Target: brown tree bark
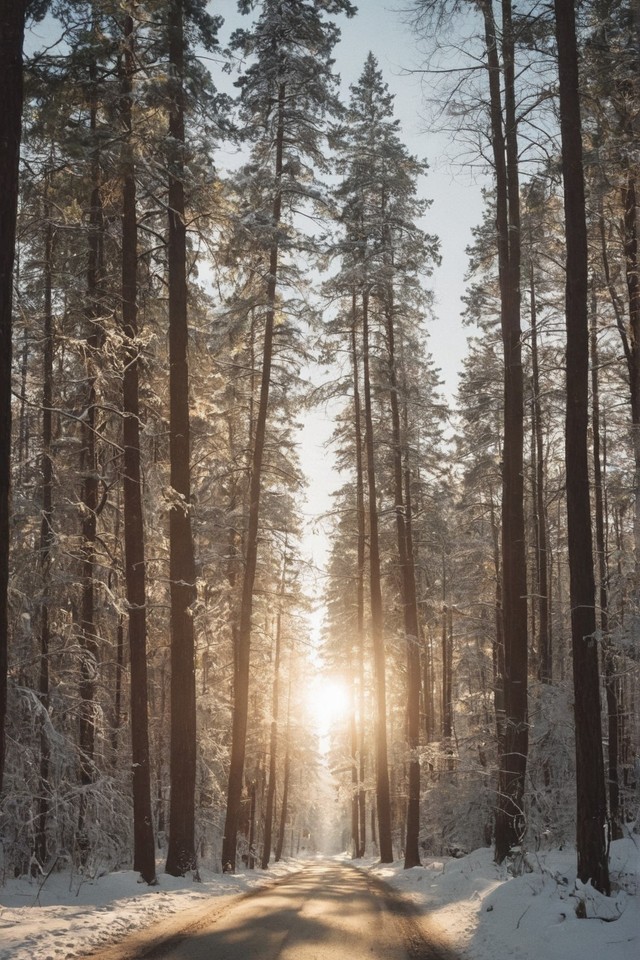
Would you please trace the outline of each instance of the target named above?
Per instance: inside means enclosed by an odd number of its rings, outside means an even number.
[[[419,633],[414,562],[410,512],[405,500],[405,469],[409,471],[406,437],[402,438],[398,385],[398,361],[396,355],[396,339],[393,290],[390,283],[385,292],[385,321],[387,353],[387,373],[389,381],[389,399],[391,418],[391,437],[393,453],[394,492],[397,547],[400,571],[407,669],[407,745],[409,756],[408,793],[406,814],[405,869],[420,865],[419,848],[420,761],[418,756],[420,683]],[[410,480],[408,476],[406,493],[410,496]]]
[[[369,351],[369,319],[368,315],[369,299],[368,291],[364,291],[362,315],[364,410],[365,437],[369,506],[370,600],[376,698],[376,721],[375,744],[376,766],[376,789],[380,859],[384,864],[394,861],[391,835],[391,813],[386,720],[386,671],[384,641],[384,625],[381,583],[377,500]]]
[[[636,593],[640,593],[640,271],[640,264],[638,250],[638,215],[636,181],[636,172],[633,168],[628,174],[626,182],[622,192],[624,236],[625,270],[628,296],[629,330],[627,357],[631,397],[632,429],[635,470],[634,483],[634,542],[636,585]]]
[[[283,557],[276,624],[273,685],[272,692],[272,709],[270,729],[269,758],[269,770],[264,822],[263,852],[261,862],[261,868],[266,871],[271,856],[277,768],[278,725],[279,713],[279,691],[281,651],[282,617],[282,607],[286,583],[286,572],[287,556],[285,543],[285,551]]]
[[[405,486],[405,530],[408,571],[408,579],[413,582],[416,634],[408,636],[407,649],[407,738],[410,755],[405,848],[405,868],[421,865],[419,849],[421,772],[419,756],[420,728],[421,652],[416,597],[412,515],[411,476],[408,453],[405,452],[404,482]]]
[[[195,677],[195,642],[192,606],[196,598],[196,582],[194,548],[191,523],[189,387],[188,360],[188,307],[186,265],[185,195],[184,46],[183,0],[171,0],[169,11],[169,56],[172,90],[169,130],[174,152],[170,159],[168,255],[169,287],[170,438],[170,478],[173,500],[170,511],[171,701],[170,781],[171,785],[169,836],[166,872],[174,876],[183,876],[187,871],[196,869],[195,830],[196,732]]]
[[[285,750],[283,776],[283,788],[278,833],[274,856],[275,862],[279,862],[282,858],[284,846],[286,825],[288,816],[289,797],[289,793],[291,774],[290,741],[291,730],[290,725],[291,701],[291,688],[292,684],[290,678],[289,685],[287,707],[287,717],[285,733]]]
[[[502,67],[500,61],[492,0],[482,0],[490,93],[491,139],[496,187],[496,219],[505,382],[504,389],[503,493],[502,498],[502,605],[504,652],[504,698],[505,720],[495,824],[495,858],[500,863],[522,840],[525,832],[524,795],[528,745],[527,691],[528,659],[527,584],[524,509],[524,419],[520,308],[520,223],[514,49],[511,1],[502,0]],[[504,120],[503,112],[501,84],[504,88]]]
[[[269,268],[266,289],[266,306],[260,394],[253,446],[249,492],[249,513],[245,555],[245,563],[236,651],[231,751],[222,855],[223,868],[229,864],[233,870],[236,864],[236,847],[242,790],[246,745],[249,693],[249,675],[254,582],[256,573],[263,457],[266,433],[272,363],[276,292],[278,283],[279,249],[277,229],[281,219],[282,197],[281,186],[285,139],[284,120],[286,96],[285,84],[281,83],[278,90],[276,135],[274,147],[275,153],[275,191],[272,210],[272,225],[274,237],[270,251]]]
[[[28,474],[27,465],[30,454],[30,425],[27,407],[27,377],[29,369],[29,330],[25,327],[24,331],[21,364],[20,406],[18,436],[18,482],[28,481]]]
[[[12,334],[12,290],[18,193],[18,173],[23,101],[22,57],[26,6],[25,0],[0,0],[0,222],[2,226],[0,241],[0,794],[3,787],[6,750],[5,728],[7,704],[8,644],[8,587],[9,579],[11,406]]]
[[[446,556],[443,544],[442,571],[442,607],[441,640],[442,680],[442,708],[441,712],[442,724],[442,738],[445,743],[445,749],[449,752],[451,748],[451,741],[453,732],[452,665],[453,660],[448,627],[449,614],[448,597],[448,589],[446,573]]]
[[[362,420],[356,328],[357,322],[357,298],[354,290],[352,302],[351,352],[353,379],[354,432],[356,459],[356,503],[357,527],[356,617],[356,639],[358,654],[358,716],[359,724],[357,784],[358,788],[358,820],[359,830],[357,841],[354,836],[354,851],[356,859],[365,856],[366,842],[366,791],[364,787],[365,767],[365,647],[364,606],[366,523],[364,484]]]
[[[609,576],[605,532],[604,481],[601,451],[600,405],[599,398],[599,360],[597,330],[597,315],[595,289],[592,295],[590,341],[592,401],[592,418],[595,520],[596,552],[598,575],[598,593],[605,688],[607,705],[608,747],[608,777],[609,819],[611,839],[619,839],[623,836],[620,800],[618,759],[620,738],[619,719],[621,709],[618,700],[618,687],[615,665],[615,654],[609,630],[608,595]]]
[[[347,674],[349,690],[349,735],[351,778],[350,811],[352,859],[357,859],[359,855],[359,779],[358,756],[358,734],[356,710],[356,680],[353,661],[353,654],[350,644],[350,637],[345,637],[344,641],[348,648]]]
[[[100,349],[104,339],[102,323],[101,285],[103,277],[103,237],[104,229],[101,184],[100,148],[97,142],[98,105],[97,100],[97,66],[93,60],[88,67],[91,96],[89,123],[92,145],[90,162],[91,190],[89,211],[86,295],[86,322],[87,330],[85,356],[86,378],[86,409],[82,419],[80,469],[82,477],[81,510],[81,597],[80,640],[81,654],[79,694],[80,698],[79,721],[80,783],[84,789],[95,780],[96,689],[99,657],[99,647],[96,622],[95,580],[96,566],[97,519],[105,504],[106,494],[100,497],[99,488],[97,394],[96,383]],[[76,841],[80,858],[84,858],[89,850],[85,830],[87,791],[81,792]]]
[[[533,429],[534,469],[533,490],[535,522],[536,574],[538,617],[538,638],[539,656],[538,671],[540,679],[543,683],[551,683],[553,678],[552,655],[552,644],[548,576],[547,513],[545,498],[545,473],[543,429],[540,396],[540,383],[538,349],[537,305],[534,265],[531,261],[529,276],[530,295],[531,342]]]
[[[123,436],[124,458],[123,488],[124,498],[125,575],[128,610],[128,633],[130,656],[130,687],[134,836],[134,867],[149,885],[156,882],[148,724],[147,632],[146,613],[146,572],[140,441],[139,374],[137,279],[138,239],[135,168],[132,143],[133,129],[132,100],[135,66],[133,17],[129,12],[124,19],[123,48],[123,65],[120,108],[124,134],[122,157],[123,210],[122,217],[122,325],[125,344],[125,367],[123,377]]]
[[[54,541],[53,522],[53,471],[52,448],[53,386],[53,365],[54,343],[52,300],[53,230],[49,200],[45,193],[44,222],[43,280],[44,288],[43,358],[42,365],[43,382],[42,403],[42,450],[41,467],[42,489],[42,512],[40,532],[40,570],[42,579],[40,609],[39,697],[43,715],[41,721],[40,738],[39,791],[36,820],[34,827],[35,839],[35,855],[43,868],[48,859],[47,838],[47,827],[50,805],[50,749],[45,720],[48,718],[50,689],[49,666],[51,631],[49,615],[51,562],[51,552]],[[48,182],[44,188],[48,192]]]
[[[578,877],[584,882],[590,881],[600,891],[608,894],[610,889],[604,830],[606,813],[595,609],[595,593],[588,465],[588,401],[589,357],[587,301],[588,283],[588,256],[575,12],[573,0],[555,0],[555,23],[558,54],[562,159],[566,232],[566,320],[567,338],[566,361],[566,477],[576,748]]]

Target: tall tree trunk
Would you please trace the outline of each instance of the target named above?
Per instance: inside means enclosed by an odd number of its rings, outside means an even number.
[[[279,679],[281,656],[282,611],[286,581],[287,547],[285,542],[285,550],[283,556],[276,626],[273,686],[272,695],[272,710],[270,730],[269,761],[269,769],[264,824],[263,852],[260,866],[264,871],[268,868],[271,853],[277,770],[278,716],[279,712]]]
[[[406,815],[405,870],[420,864],[418,844],[419,829],[420,779],[420,763],[418,754],[419,736],[419,704],[420,688],[419,635],[416,593],[415,571],[409,512],[405,503],[403,457],[408,471],[408,455],[406,449],[406,437],[403,443],[398,392],[398,378],[395,342],[394,292],[390,283],[386,289],[385,317],[391,422],[391,434],[393,453],[396,538],[401,578],[401,589],[407,668],[407,744],[409,756],[409,784]]]
[[[134,22],[130,12],[124,19],[124,62],[120,105],[124,134],[122,157],[123,204],[122,225],[122,323],[125,342],[125,367],[123,377],[124,515],[125,571],[128,612],[128,631],[129,639],[134,836],[134,867],[149,885],[156,882],[149,751],[146,602],[146,573],[140,445],[139,377],[137,281],[138,235],[135,172],[132,137],[133,133],[132,102],[134,71]]]
[[[587,300],[588,278],[587,271],[588,259],[575,10],[573,0],[555,0],[556,39],[558,51],[562,161],[566,231],[566,316],[567,338],[566,363],[566,475],[576,747],[578,876],[584,882],[590,880],[597,889],[608,894],[610,889],[604,830],[606,811],[595,610],[595,593],[588,467],[588,402],[589,356]]]
[[[489,73],[491,136],[496,182],[496,216],[505,382],[504,389],[503,493],[502,498],[502,599],[504,646],[504,691],[505,725],[500,769],[495,831],[495,857],[499,863],[521,842],[525,832],[524,795],[528,747],[527,690],[528,653],[527,592],[524,509],[524,421],[520,310],[520,226],[517,135],[516,129],[514,43],[511,1],[502,0],[502,66],[501,70],[492,0],[482,0]],[[503,119],[501,83],[504,87],[504,130]]]
[[[8,644],[8,585],[9,579],[11,440],[12,305],[14,256],[18,193],[18,174],[23,98],[22,56],[25,20],[26,0],[0,0],[0,221],[3,225],[0,240],[0,794],[3,787],[6,750],[5,728],[7,704]]]
[[[592,417],[596,553],[598,568],[598,595],[600,611],[600,628],[602,640],[604,675],[607,704],[608,748],[608,774],[609,820],[612,840],[622,838],[618,761],[620,736],[619,725],[620,706],[618,702],[618,694],[614,650],[609,631],[608,598],[609,577],[605,536],[604,488],[601,452],[600,409],[599,396],[599,365],[597,331],[597,315],[595,290],[592,290],[592,304],[590,337],[591,353]]]
[[[38,806],[35,827],[35,852],[40,865],[44,866],[48,859],[47,842],[47,826],[50,804],[50,748],[46,725],[49,709],[49,659],[51,632],[49,615],[51,566],[51,552],[54,540],[53,525],[53,472],[52,449],[53,387],[53,360],[54,346],[52,298],[53,231],[49,200],[46,196],[43,214],[45,222],[43,269],[44,297],[42,425],[42,512],[40,532],[40,566],[41,576],[39,694],[42,716],[40,727],[40,757]]]
[[[27,411],[27,377],[29,369],[29,336],[27,327],[25,325],[23,340],[21,367],[20,405],[18,440],[18,483],[28,482],[27,464],[30,453],[30,440],[29,419]],[[18,284],[19,278],[15,277]]]
[[[357,319],[357,300],[355,290],[352,296],[351,348],[353,375],[354,433],[356,456],[356,502],[357,524],[357,569],[356,592],[356,638],[358,653],[358,692],[359,696],[358,711],[359,726],[358,761],[358,809],[359,835],[355,850],[356,858],[365,856],[366,842],[366,791],[364,786],[365,768],[365,661],[364,596],[366,529],[366,517],[365,508],[362,421],[356,329]]]
[[[405,868],[420,865],[419,841],[420,823],[420,788],[421,776],[419,755],[420,723],[421,650],[418,633],[419,629],[415,599],[415,577],[412,514],[411,479],[408,452],[406,450],[404,475],[405,487],[405,530],[407,554],[410,559],[410,575],[414,588],[414,603],[416,615],[416,635],[408,637],[407,658],[407,729],[409,753],[409,785],[406,823]]]
[[[629,317],[629,350],[627,356],[629,371],[631,398],[633,445],[635,469],[634,482],[634,546],[636,582],[636,603],[640,594],[640,272],[640,265],[638,249],[638,215],[636,181],[636,172],[633,168],[629,172],[622,194],[624,217],[624,245]]]
[[[452,675],[452,652],[450,647],[448,625],[448,586],[446,572],[446,555],[443,543],[442,570],[442,610],[441,633],[442,683],[442,738],[445,744],[446,753],[450,754],[453,730]]]
[[[91,89],[90,128],[92,147],[90,163],[91,189],[88,231],[86,338],[86,410],[82,420],[81,472],[83,476],[81,523],[81,577],[82,589],[80,635],[81,657],[79,746],[80,750],[80,781],[83,788],[89,787],[95,777],[96,689],[99,654],[96,620],[95,580],[97,531],[97,519],[104,505],[99,499],[96,369],[104,336],[101,318],[101,288],[103,269],[103,215],[101,189],[100,149],[97,140],[97,66],[93,60],[88,68]],[[78,820],[77,841],[80,858],[84,858],[88,851],[88,841],[84,828],[86,813],[86,789],[81,793]]]
[[[358,749],[359,745],[357,707],[357,688],[356,669],[354,665],[354,652],[350,629],[347,625],[344,641],[347,651],[347,668],[349,695],[349,734],[351,777],[351,789],[350,802],[352,859],[360,858],[360,794]],[[356,510],[358,530],[357,552],[358,560],[356,575],[356,644],[360,652],[361,606],[361,592],[363,588],[363,569],[360,563],[360,496],[362,491],[361,482],[361,462],[356,467]],[[359,404],[358,390],[355,386],[357,379],[357,357],[355,332],[357,312],[357,297],[354,289],[352,296],[351,353],[354,382],[354,393]],[[361,458],[361,449],[357,449],[356,456]],[[361,438],[356,437],[356,446]]]
[[[256,780],[254,776],[249,785],[249,824],[247,845],[248,849],[247,860],[247,866],[249,870],[255,869],[255,845],[256,823],[256,809],[257,799]]]
[[[223,865],[236,869],[236,845],[240,812],[246,744],[249,692],[249,674],[254,581],[256,573],[263,457],[266,433],[272,362],[276,295],[278,280],[279,250],[277,231],[281,218],[282,197],[281,186],[285,137],[285,111],[286,93],[285,84],[281,82],[278,92],[275,149],[275,189],[272,211],[272,227],[274,235],[270,251],[269,271],[267,280],[265,324],[260,395],[253,447],[249,493],[249,513],[236,659],[231,751],[225,824],[222,851]]]
[[[111,743],[114,767],[118,762],[119,737],[122,723],[122,695],[124,660],[124,617],[120,614],[118,621],[116,640],[116,659],[115,666],[113,719],[111,737]]]
[[[173,499],[170,512],[171,706],[170,780],[171,784],[169,838],[166,872],[178,877],[196,868],[195,831],[196,731],[195,678],[195,642],[192,606],[196,598],[194,547],[191,520],[189,394],[185,203],[184,45],[183,0],[171,0],[169,12],[169,56],[173,94],[169,122],[169,133],[174,151],[170,164],[168,261],[169,273],[170,445],[170,477]]]
[[[347,672],[349,695],[349,715],[348,713],[351,778],[350,811],[352,860],[359,857],[359,776],[358,753],[358,735],[356,705],[356,675],[354,665],[350,631],[344,639],[348,652]]]
[[[363,375],[365,426],[365,441],[367,468],[369,507],[370,598],[371,608],[371,626],[373,646],[376,696],[376,725],[375,740],[376,762],[376,788],[380,857],[381,863],[393,862],[393,854],[391,834],[391,814],[386,719],[386,672],[384,642],[384,628],[378,531],[378,517],[370,373],[369,340],[368,291],[363,292],[362,326],[363,348]]]
[[[285,751],[283,775],[283,782],[282,801],[280,815],[278,835],[274,855],[275,862],[279,862],[282,859],[288,813],[289,794],[291,770],[290,749],[290,738],[291,688],[292,684],[290,678],[289,685],[287,707],[287,717],[285,735]]]
[[[491,489],[489,493],[490,507],[490,517],[493,545],[493,556],[495,580],[495,635],[492,650],[492,662],[494,693],[494,706],[496,729],[496,738],[498,757],[502,756],[504,749],[505,721],[504,694],[504,638],[503,634],[504,624],[502,612],[502,583],[500,553],[500,532],[498,526],[494,504],[494,495]]]
[[[531,260],[529,281],[530,291],[531,345],[532,383],[534,472],[535,524],[536,576],[539,641],[539,658],[538,669],[540,680],[544,683],[552,683],[552,646],[548,578],[547,515],[545,492],[544,445],[540,390],[538,347],[537,304],[534,265]]]
[[[432,639],[430,632],[423,632],[423,694],[424,716],[424,726],[425,742],[430,743],[435,737],[435,730],[436,726],[435,719],[433,660]]]

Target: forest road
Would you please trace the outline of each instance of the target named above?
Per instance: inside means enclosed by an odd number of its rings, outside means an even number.
[[[198,922],[165,941],[126,956],[133,960],[456,960],[455,955],[442,943],[429,936],[428,921],[420,921],[415,907],[377,879],[348,865],[329,861],[320,861],[266,888],[235,901],[221,911],[202,914]]]

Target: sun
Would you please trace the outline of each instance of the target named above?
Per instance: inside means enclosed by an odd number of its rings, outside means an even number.
[[[342,678],[317,675],[310,680],[307,693],[307,706],[314,729],[319,736],[326,736],[332,727],[338,724],[346,723],[350,709],[350,695],[348,686]]]

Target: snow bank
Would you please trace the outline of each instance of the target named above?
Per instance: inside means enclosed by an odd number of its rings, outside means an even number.
[[[0,891],[0,960],[71,960],[113,943],[139,929],[153,925],[158,929],[158,920],[188,919],[188,913],[203,908],[212,897],[233,897],[265,884],[271,879],[301,868],[300,862],[277,863],[268,871],[256,870],[250,873],[216,875],[201,871],[202,883],[194,882],[191,877],[175,878],[159,872],[159,885],[153,888],[139,882],[137,873],[130,871],[115,872],[90,880],[66,872],[50,875],[43,884],[42,878],[10,880]]]
[[[601,897],[591,886],[576,882],[575,850],[527,854],[526,872],[515,878],[493,862],[491,849],[482,849],[460,859],[432,859],[424,866],[404,871],[401,863],[385,866],[368,862],[366,867],[414,901],[426,913],[437,932],[466,960],[494,960],[507,957],[513,960],[626,960],[640,956],[640,838],[631,838],[612,843],[610,866],[614,895],[610,898]],[[579,919],[576,912],[579,902],[585,903],[587,919]]]

